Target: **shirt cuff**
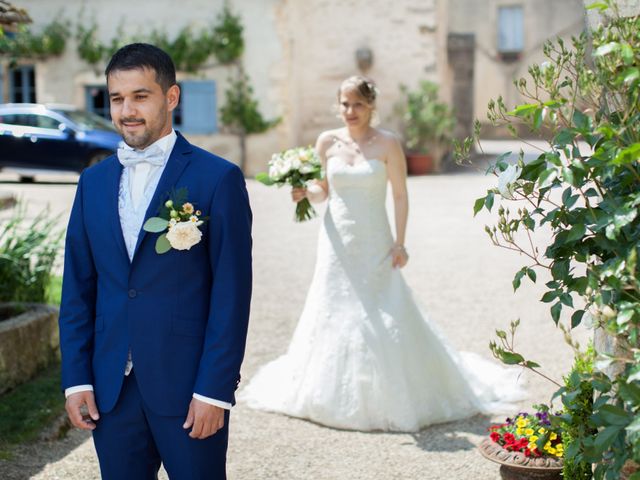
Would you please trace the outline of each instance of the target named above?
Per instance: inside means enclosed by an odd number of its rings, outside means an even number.
[[[65,398],[67,398],[71,395],[75,393],[77,393],[85,391],[92,391],[94,390],[92,385],[88,384],[84,385],[80,385],[72,387],[65,389]]]
[[[200,395],[194,392],[193,397],[194,398],[200,401],[228,410],[230,410],[232,407],[231,403],[221,401]]]

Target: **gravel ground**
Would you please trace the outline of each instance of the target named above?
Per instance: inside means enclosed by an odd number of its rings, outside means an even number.
[[[522,318],[518,346],[527,356],[543,365],[545,373],[559,380],[570,366],[572,353],[550,319],[546,305],[539,302],[545,279],[540,273],[537,286],[527,282],[514,295],[511,284],[513,273],[527,261],[524,257],[492,246],[484,231],[484,223],[491,223],[491,216],[483,212],[473,219],[472,202],[493,184],[493,179],[472,173],[452,174],[409,178],[411,210],[407,244],[412,259],[404,271],[408,282],[432,319],[437,322],[456,348],[490,356],[487,346],[495,328],[506,328],[510,320]],[[365,433],[334,430],[301,420],[251,410],[240,404],[232,412],[228,471],[230,479],[414,479],[495,480],[499,478],[497,465],[484,460],[475,449],[492,418],[479,416],[463,421],[429,427],[416,434]],[[286,191],[267,188],[253,181],[248,181],[255,218],[254,234],[255,280],[251,324],[242,376],[247,379],[262,365],[285,351],[303,304],[313,270],[318,220],[299,225],[292,224],[293,208]],[[73,431],[65,440],[39,443],[21,448],[11,462],[0,461],[0,479],[98,479],[99,473],[91,439],[85,432]],[[50,200],[54,211],[68,212],[74,189],[73,185],[25,185],[4,183],[0,189],[23,193],[36,207]],[[529,394],[520,407],[547,400],[554,386],[525,371],[520,378]],[[584,341],[590,332],[578,331],[575,336]]]

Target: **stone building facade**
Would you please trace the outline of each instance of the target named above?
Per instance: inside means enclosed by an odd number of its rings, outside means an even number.
[[[399,86],[402,82],[412,88],[425,78],[439,83],[442,98],[456,104],[461,122],[468,126],[474,117],[483,116],[488,98],[503,94],[509,100],[511,77],[521,74],[536,56],[542,40],[550,35],[580,31],[584,10],[580,0],[397,0],[391,3],[386,0],[231,0],[227,3],[242,20],[246,45],[243,62],[263,114],[267,119],[279,117],[282,121],[267,133],[249,136],[247,175],[263,170],[272,153],[291,146],[313,143],[320,130],[338,126],[336,92],[340,81],[349,75],[364,73],[376,81],[380,90],[378,105],[381,126],[394,128],[393,107],[400,97]],[[58,16],[73,22],[97,20],[99,37],[106,43],[121,32],[123,40],[162,28],[171,35],[188,25],[197,30],[212,24],[224,6],[224,0],[141,0],[134,2],[127,0],[21,0],[14,3],[28,10],[35,30]],[[96,70],[81,60],[76,51],[75,40],[71,39],[63,55],[45,60],[24,62],[10,66],[4,61],[0,93],[3,101],[11,100],[11,68],[24,68],[24,78],[32,73],[36,102],[66,103],[89,109],[99,108],[105,84],[101,64]],[[185,86],[185,124],[182,130],[190,140],[233,161],[239,158],[238,138],[223,131],[217,118],[210,119],[211,127],[202,129],[203,122],[189,109],[200,104],[198,94],[207,96],[217,111],[224,102],[231,74],[230,68],[213,64],[213,60],[195,74],[179,73],[178,78]],[[504,64],[496,55],[497,17],[500,5],[523,5],[525,43],[522,58]],[[357,50],[368,51],[372,57],[371,66],[362,72],[356,61]]]

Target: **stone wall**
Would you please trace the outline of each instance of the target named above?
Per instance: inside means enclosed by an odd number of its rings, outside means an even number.
[[[0,394],[30,379],[38,372],[59,359],[58,309],[45,305],[27,305],[27,311],[8,320],[0,321]],[[17,304],[0,304],[0,314],[4,314],[17,308]]]
[[[447,0],[397,0],[392,4],[385,0],[231,0],[229,5],[242,19],[246,44],[243,62],[251,81],[262,112],[266,118],[282,117],[280,125],[265,134],[253,135],[248,140],[248,175],[263,169],[273,152],[296,145],[312,143],[321,130],[341,125],[336,116],[336,89],[343,78],[358,72],[354,53],[359,47],[368,46],[373,52],[373,67],[367,72],[378,84],[381,91],[379,107],[382,126],[394,127],[391,111],[399,96],[399,83],[414,85],[426,78],[445,84]],[[76,21],[83,16],[87,22],[94,18],[98,21],[101,40],[110,41],[120,27],[127,38],[159,28],[172,34],[188,24],[197,29],[213,23],[225,0],[184,0],[177,5],[173,0],[112,0],[108,2],[89,2],[82,0],[23,0],[20,5],[29,11],[36,29],[58,15]],[[95,71],[77,57],[75,41],[71,41],[64,56],[36,63],[37,96],[40,102],[68,103],[85,107],[85,85],[104,84],[101,65]],[[211,135],[187,135],[190,140],[233,161],[238,161],[239,145],[236,137],[222,133]],[[211,65],[194,76],[216,80],[218,105],[222,105],[231,72],[229,68]],[[443,85],[443,98],[448,98],[448,85]],[[180,73],[179,80],[193,76]]]

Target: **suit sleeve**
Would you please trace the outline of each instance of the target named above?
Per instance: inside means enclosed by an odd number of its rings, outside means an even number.
[[[240,368],[244,355],[250,309],[252,282],[252,243],[251,232],[252,216],[244,178],[239,168],[234,166],[227,170],[219,182],[210,207],[210,218],[208,223],[210,259],[213,279],[210,295],[209,317],[206,330],[204,348],[194,389],[197,394],[234,404],[234,393],[240,379]]]
[[[95,316],[96,288],[97,274],[84,222],[84,203],[83,199],[84,177],[80,176],[66,235],[61,306],[59,318],[60,340],[62,359],[62,389],[75,386],[94,384],[91,364],[92,359]]]

